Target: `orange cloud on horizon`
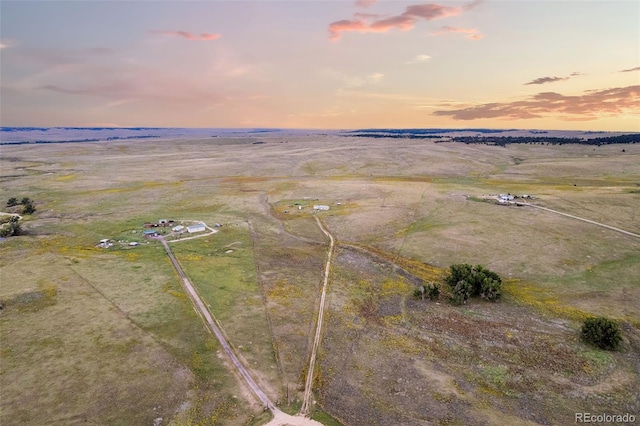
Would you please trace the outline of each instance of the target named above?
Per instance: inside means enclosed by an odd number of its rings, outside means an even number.
[[[601,115],[607,115],[629,113],[640,114],[640,85],[599,90],[586,91],[584,95],[568,96],[553,92],[541,92],[524,100],[500,103],[487,103],[458,109],[434,111],[432,115],[441,116],[449,116],[455,120],[472,120],[486,118],[521,119],[541,118],[546,116],[559,114],[558,118],[565,121],[573,121],[578,120],[585,121],[598,119]]]

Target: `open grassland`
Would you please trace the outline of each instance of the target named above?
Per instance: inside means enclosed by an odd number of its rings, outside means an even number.
[[[629,351],[612,354],[594,350],[579,342],[573,321],[537,315],[531,308],[503,302],[499,304],[476,301],[465,307],[452,307],[447,304],[410,299],[412,285],[383,260],[349,249],[338,253],[333,274],[327,328],[318,376],[320,397],[325,408],[349,424],[567,424],[573,421],[573,415],[586,405],[602,412],[620,410],[634,412],[638,407],[636,387],[640,376],[637,366],[640,333],[631,327],[626,328],[630,336]]]
[[[328,414],[347,424],[568,424],[576,411],[639,413],[640,239],[540,210],[479,202],[476,196],[502,193],[531,194],[540,205],[640,234],[640,146],[489,146],[312,135],[172,141],[167,140],[3,146],[0,161],[0,201],[28,196],[36,202],[37,214],[24,218],[25,235],[0,242],[0,338],[0,424],[64,424],[82,422],[105,424],[260,424],[268,419],[237,377],[192,308],[160,244],[141,237],[142,223],[162,218],[222,223],[219,233],[200,239],[172,243],[172,249],[240,356],[270,397],[291,413],[298,407],[309,358],[327,242],[310,213],[314,204],[330,204],[331,210],[318,213],[340,244],[330,279],[325,332],[315,373],[319,417],[333,423]],[[441,280],[445,267],[458,262],[481,263],[505,277],[505,299],[496,305],[477,301],[461,308],[410,299],[415,282]],[[623,320],[624,343],[621,352],[607,353],[589,348],[577,340],[581,318],[596,313]],[[95,247],[102,237],[117,241],[110,249]]]

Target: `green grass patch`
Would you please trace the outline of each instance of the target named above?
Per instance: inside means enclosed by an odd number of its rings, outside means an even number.
[[[581,351],[577,354],[584,360],[583,370],[589,374],[593,375],[597,375],[608,369],[615,361],[613,356],[611,353],[604,350],[592,349],[586,349],[588,350]]]
[[[325,426],[343,426],[343,424],[337,419],[321,409],[318,405],[315,405],[311,413],[311,419],[315,420],[321,423]]]

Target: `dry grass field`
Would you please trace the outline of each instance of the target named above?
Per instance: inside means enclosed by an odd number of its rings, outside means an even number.
[[[300,405],[317,312],[327,241],[313,220],[312,205],[330,204],[331,210],[318,213],[339,243],[329,283],[324,332],[316,372],[316,417],[329,425],[508,424],[573,424],[575,412],[640,414],[640,239],[556,214],[527,207],[508,207],[480,201],[480,195],[505,193],[534,195],[539,205],[640,234],[640,145],[584,146],[509,145],[501,147],[415,140],[352,138],[311,134],[179,140],[123,141],[2,146],[0,161],[0,199],[29,197],[36,202],[36,213],[23,219],[26,235],[0,241],[0,424],[89,424],[260,425],[270,418],[231,369],[215,338],[206,331],[160,244],[141,237],[142,223],[163,218],[223,224],[218,233],[205,238],[171,244],[175,255],[224,330],[236,352],[271,399],[292,414]],[[440,280],[450,263],[483,264],[505,278],[505,298],[497,304],[476,300],[460,307],[412,299],[415,281]],[[624,338],[621,351],[606,353],[583,344],[578,337],[582,319],[590,315],[604,315],[621,321]],[[120,242],[109,248],[95,247],[101,238],[142,242],[136,248]]]

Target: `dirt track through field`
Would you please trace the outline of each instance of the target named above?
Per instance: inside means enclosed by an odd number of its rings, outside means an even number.
[[[182,280],[183,286],[190,298],[195,308],[219,341],[228,357],[242,377],[244,378],[251,390],[266,407],[273,412],[279,411],[255,382],[233,352],[229,344],[226,340],[216,322],[197,293],[174,256],[164,238],[160,239],[172,263]]]
[[[319,218],[316,216],[315,218],[322,232],[329,237],[330,242],[324,274],[324,279],[319,308],[316,329],[306,380],[303,401],[299,414],[305,416],[310,416],[310,402],[316,358],[321,336],[321,332],[324,314],[324,310],[326,295],[326,290],[328,281],[332,255],[334,247],[334,239],[330,232],[325,228]]]
[[[554,213],[575,219],[606,228],[612,230],[631,236],[638,238],[640,238],[640,235],[608,225],[598,222],[576,216],[536,205],[527,203],[523,203],[523,205],[536,208]]]
[[[300,416],[292,416],[285,413],[278,409],[274,403],[268,398],[264,392],[253,379],[247,370],[241,363],[232,350],[222,331],[218,325],[216,320],[206,307],[170,249],[167,241],[162,237],[158,237],[165,249],[165,250],[182,281],[183,286],[196,310],[199,315],[214,334],[220,343],[229,359],[237,371],[244,379],[250,389],[257,397],[267,409],[271,411],[274,417],[266,426],[322,426],[321,424],[313,420]],[[217,233],[201,221],[210,230]],[[211,234],[205,234],[197,237],[207,236]],[[333,246],[333,240],[331,237],[332,243],[331,249]]]

